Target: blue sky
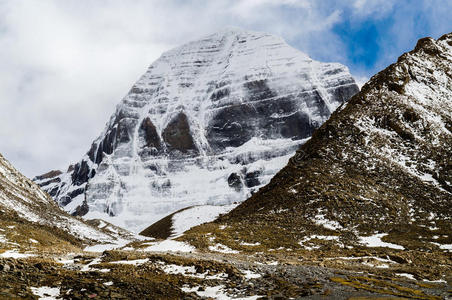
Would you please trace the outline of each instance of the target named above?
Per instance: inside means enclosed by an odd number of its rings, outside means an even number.
[[[361,83],[396,60],[401,54],[412,49],[420,37],[429,36],[436,38],[452,30],[452,0],[350,0],[346,1],[316,0],[138,0],[131,1],[117,0],[0,0],[0,152],[21,171],[31,177],[51,169],[62,169],[81,158],[92,142],[100,133],[116,105],[148,66],[166,50],[228,26],[233,26],[280,35],[290,44],[318,60],[340,62],[348,66],[353,76]]]
[[[452,31],[452,1],[443,0],[421,1],[423,0],[413,1],[404,0],[397,1],[318,1],[318,8],[325,15],[332,14],[336,11],[340,11],[340,15],[328,31],[334,44],[341,54],[334,54],[334,47],[329,48],[326,53],[323,49],[313,49],[311,40],[307,52],[314,58],[325,61],[337,59],[336,60],[347,65],[356,78],[361,76],[363,80],[370,77],[393,62],[403,53],[411,50],[420,38],[428,36],[439,38],[442,34]],[[297,47],[303,49],[303,40],[294,39],[293,43]],[[297,14],[297,10],[286,13],[293,18]]]

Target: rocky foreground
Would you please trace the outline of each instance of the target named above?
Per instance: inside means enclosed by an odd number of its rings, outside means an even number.
[[[117,250],[111,250],[100,253],[81,251],[55,253],[51,255],[22,254],[12,251],[0,253],[0,298],[7,299],[50,297],[45,299],[202,299],[210,298],[223,299],[382,299],[377,297],[393,297],[389,299],[444,299],[451,296],[450,283],[451,278],[436,280],[427,280],[436,276],[413,271],[417,266],[416,262],[410,261],[402,251],[393,251],[390,256],[379,249],[362,248],[358,251],[338,253],[337,257],[330,257],[322,251],[312,251],[311,255],[296,253],[287,256],[287,251],[277,249],[273,251],[257,252],[252,256],[217,244],[215,251],[202,252],[187,244],[171,240],[155,241],[136,242]],[[428,264],[428,256],[416,258]],[[450,261],[443,261],[450,266]]]

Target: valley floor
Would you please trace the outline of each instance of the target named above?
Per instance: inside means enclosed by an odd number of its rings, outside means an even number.
[[[404,262],[394,257],[368,254],[357,257],[326,257],[314,259],[305,259],[282,252],[247,255],[223,249],[219,251],[201,252],[185,243],[171,240],[159,241],[150,241],[133,242],[119,250],[105,251],[101,253],[82,251],[78,253],[62,253],[42,255],[19,253],[11,250],[0,253],[0,299],[7,299],[198,299],[203,298],[226,299],[372,299],[445,299],[452,296],[450,285],[444,280],[428,281],[419,277],[415,272],[404,273]],[[450,274],[444,278],[450,281]],[[167,252],[170,248],[177,252]]]

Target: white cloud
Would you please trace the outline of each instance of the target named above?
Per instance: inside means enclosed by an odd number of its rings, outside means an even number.
[[[230,12],[234,14],[243,18],[247,18],[254,15],[257,11],[264,10],[269,8],[273,9],[283,6],[288,6],[294,8],[302,8],[307,11],[312,12],[312,6],[310,1],[298,0],[242,0],[233,2],[230,6]],[[225,3],[229,6],[230,3]]]
[[[374,18],[378,18],[383,16],[393,9],[394,5],[395,5],[396,1],[382,0],[355,0],[353,3],[352,10],[355,16],[366,17],[370,16]]]

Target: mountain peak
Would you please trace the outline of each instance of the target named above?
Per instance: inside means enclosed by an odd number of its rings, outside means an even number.
[[[258,49],[270,51],[277,49],[284,52],[283,55],[295,56],[304,60],[311,61],[308,55],[288,45],[282,37],[263,32],[247,30],[237,27],[226,27],[215,32],[193,41],[187,43],[163,53],[162,59],[170,57],[174,60],[174,56],[189,53],[196,53],[198,59],[200,54],[209,57],[216,53],[220,55],[223,54],[223,57],[217,58],[223,60],[230,56],[236,56],[236,51],[254,51]],[[259,53],[259,58],[265,58],[265,53]]]
[[[280,38],[268,34],[234,29],[226,29],[166,52],[150,66],[117,107],[103,133],[93,143],[86,156],[69,171],[54,178],[38,182],[71,214],[85,214],[85,218],[104,216],[110,223],[138,231],[170,213],[194,205],[226,205],[241,201],[266,183],[283,166],[295,149],[309,137],[313,130],[322,124],[338,106],[359,90],[347,68],[339,64],[313,61],[303,53],[289,46]]]

